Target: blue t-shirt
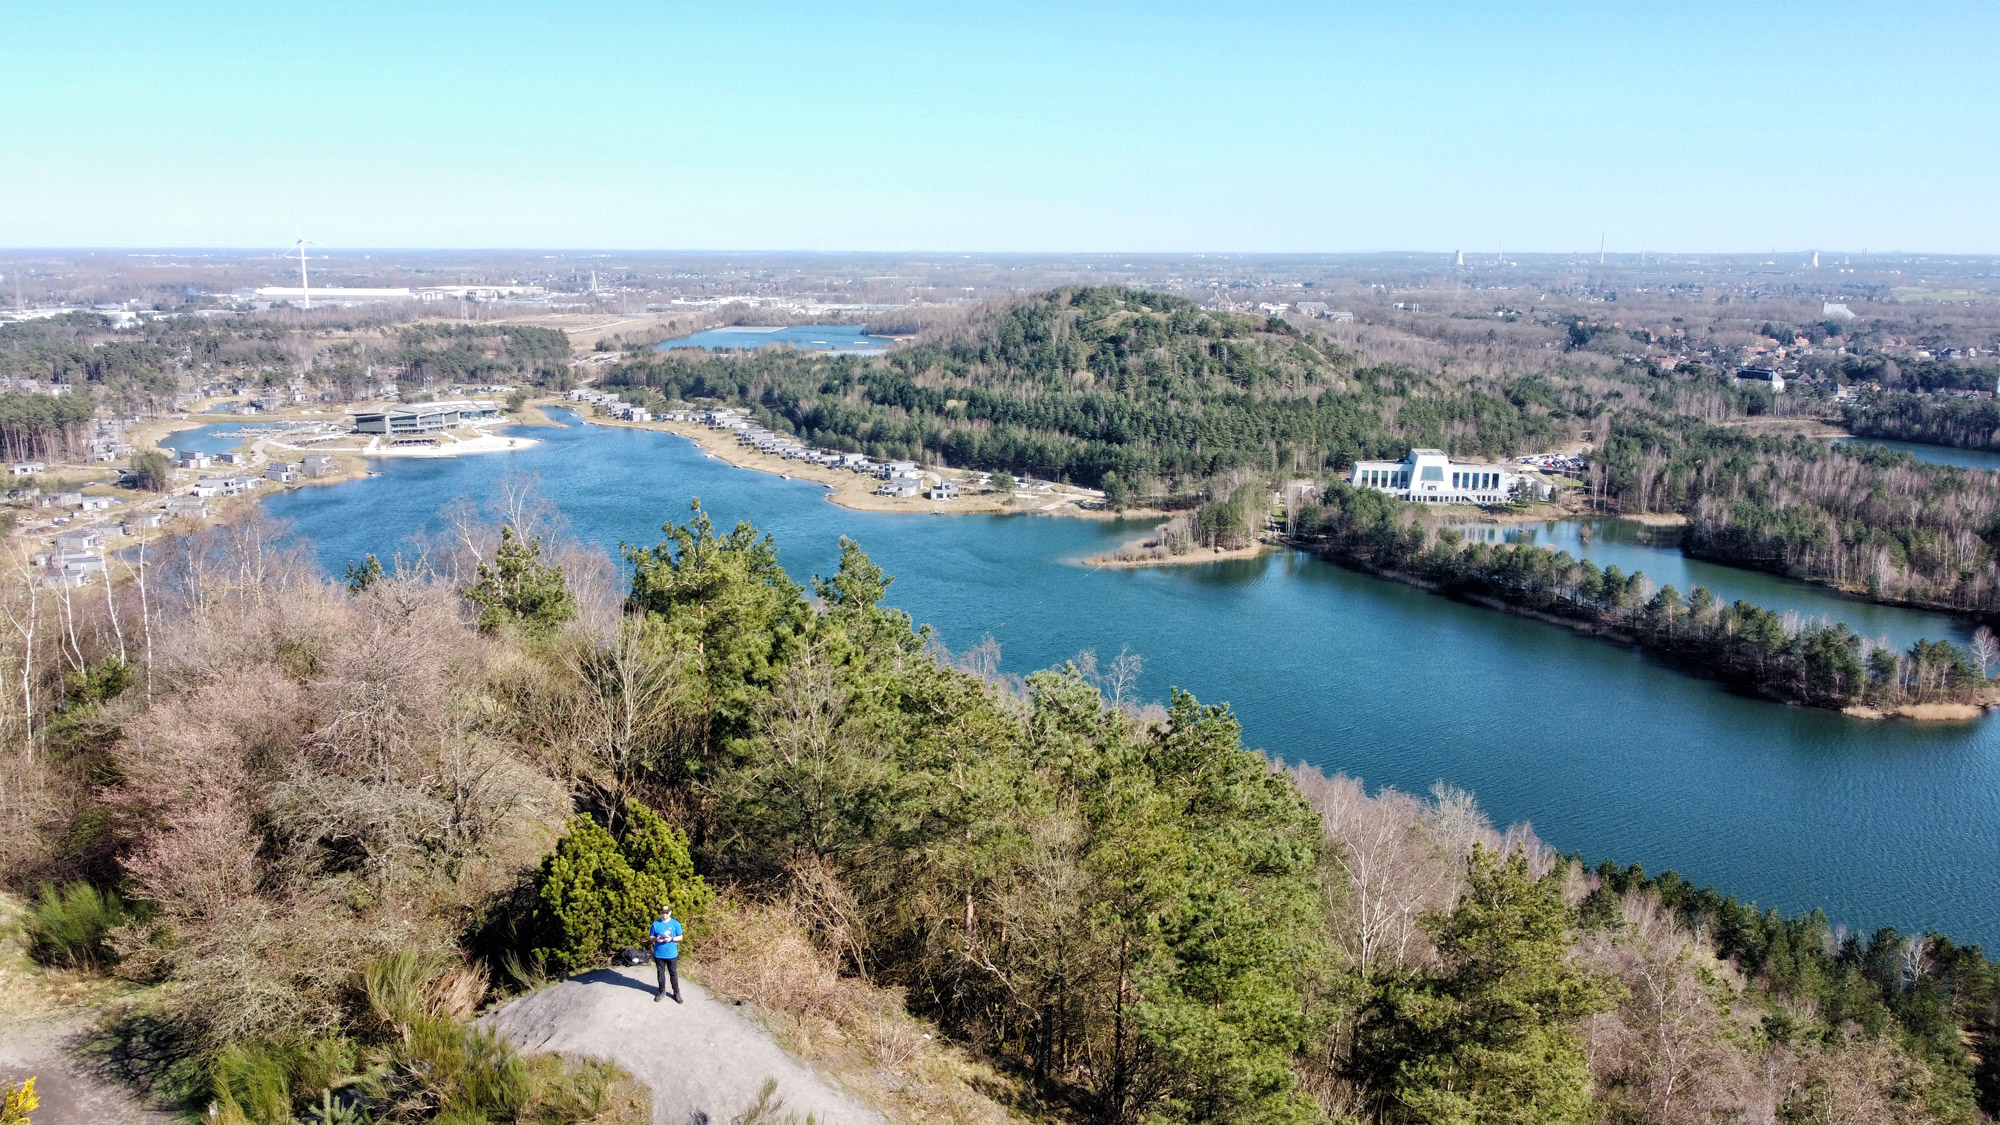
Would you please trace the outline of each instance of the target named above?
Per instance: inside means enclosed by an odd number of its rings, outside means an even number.
[[[657,958],[669,959],[676,958],[678,954],[678,942],[684,932],[682,925],[678,919],[664,921],[656,919],[651,925],[651,933],[653,940],[653,955]]]

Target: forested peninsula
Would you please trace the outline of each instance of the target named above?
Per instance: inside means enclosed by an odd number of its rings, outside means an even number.
[[[2000,613],[2000,492],[1986,473],[1926,464],[1899,453],[1838,445],[1804,435],[1760,434],[1730,423],[1767,416],[1773,395],[1713,372],[1590,365],[1556,356],[1525,372],[1504,362],[1385,362],[1339,343],[1326,329],[1205,309],[1173,296],[1126,289],[1066,288],[992,307],[881,357],[828,357],[777,349],[723,355],[680,351],[641,355],[612,366],[604,381],[650,403],[714,399],[749,405],[761,423],[824,447],[972,469],[1021,472],[1103,488],[1115,498],[1181,508],[1226,499],[1246,481],[1336,477],[1357,458],[1398,458],[1411,446],[1440,448],[1459,458],[1494,458],[1582,443],[1594,446],[1584,490],[1588,510],[1617,514],[1673,513],[1690,520],[1689,551],[1717,561],[1773,571],[1874,599],[1968,613]]]
[[[1971,449],[2000,450],[2000,401],[1891,392],[1882,394],[1868,402],[1843,405],[1842,415],[1845,426],[1858,436],[1931,443]]]
[[[1570,502],[1578,513],[1684,516],[1683,550],[1699,557],[1821,584],[1872,600],[1985,616],[2000,612],[2000,492],[1990,474],[1930,464],[1880,448],[1843,446],[1800,434],[1761,433],[1714,418],[1757,419],[1771,408],[1771,395],[1715,376],[1553,362],[1524,373],[1496,363],[1460,368],[1371,361],[1321,328],[1204,309],[1177,297],[1131,290],[1075,287],[998,305],[881,358],[828,357],[775,348],[731,355],[678,351],[633,357],[611,367],[605,381],[650,404],[719,399],[749,406],[761,423],[819,446],[962,468],[1033,473],[1102,487],[1111,506],[1141,503],[1184,510],[1160,540],[1217,546],[1247,542],[1263,529],[1270,496],[1305,480],[1322,500],[1285,516],[1286,533],[1337,561],[1645,646],[1677,663],[1777,700],[1835,708],[1984,703],[1991,662],[1942,639],[1891,652],[1837,624],[1794,623],[1755,605],[1712,606],[1708,591],[1657,590],[1544,551],[1465,547],[1417,511],[1355,497],[1339,482],[1356,458],[1398,458],[1411,446],[1442,448],[1461,458],[1496,458],[1560,446],[1594,445]]]
[[[1919,640],[1905,653],[1873,643],[1839,622],[1790,622],[1774,611],[1743,601],[1725,604],[1701,587],[1683,594],[1672,586],[1656,587],[1641,573],[1628,574],[1542,547],[1471,542],[1433,516],[1374,491],[1334,484],[1323,499],[1296,514],[1292,541],[1345,565],[1496,608],[1522,613],[1612,640],[1638,645],[1683,669],[1782,702],[1876,714],[1887,712],[1942,718],[1974,718],[1995,696],[1979,658],[1947,640]],[[1975,646],[1996,644],[1988,631]]]
[[[10,741],[3,864],[16,891],[45,886],[24,920],[35,958],[119,986],[102,1030],[115,1066],[164,1096],[228,1122],[326,1121],[338,1104],[379,1122],[638,1122],[644,1096],[605,1063],[522,1056],[468,1020],[485,1005],[606,960],[667,903],[689,919],[696,978],[755,1001],[832,1065],[870,1066],[891,1118],[1119,1122],[1678,1122],[1718,1117],[1973,1123],[1994,1107],[2000,969],[1940,935],[1837,934],[1822,915],[1787,918],[1675,878],[1560,856],[1525,830],[1494,831],[1463,792],[1368,794],[1357,780],[1271,761],[1245,746],[1230,710],[1176,691],[1164,705],[1113,704],[1075,663],[1012,680],[945,652],[883,599],[893,580],[848,542],[836,573],[799,586],[778,566],[778,545],[746,524],[721,532],[698,510],[617,566],[536,526],[487,525],[414,570],[358,561],[344,584],[328,583],[254,521],[179,538],[149,585],[74,606],[61,651],[50,641],[0,715]]]

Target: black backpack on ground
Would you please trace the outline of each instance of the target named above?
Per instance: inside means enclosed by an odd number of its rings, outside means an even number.
[[[622,966],[637,966],[646,963],[650,958],[646,952],[636,948],[625,948],[617,951],[613,959],[614,964]]]

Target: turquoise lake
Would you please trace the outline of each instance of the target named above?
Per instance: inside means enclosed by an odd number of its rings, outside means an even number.
[[[895,342],[892,338],[869,335],[860,325],[806,325],[773,328],[736,326],[710,329],[664,342],[657,346],[662,350],[697,348],[708,350],[753,349],[766,346],[786,346],[808,351],[823,351],[839,353],[870,354],[886,350]]]
[[[799,579],[834,568],[841,534],[854,538],[896,578],[887,598],[960,651],[990,635],[1002,645],[1004,669],[1018,673],[1055,664],[1089,647],[1106,660],[1127,645],[1146,660],[1140,695],[1162,700],[1173,686],[1234,706],[1248,742],[1277,756],[1420,793],[1440,779],[1472,791],[1496,823],[1528,821],[1557,849],[1663,869],[1788,912],[1818,907],[1849,928],[1935,929],[1994,947],[2000,931],[2000,723],[1872,723],[1762,702],[1665,668],[1636,651],[1343,570],[1297,553],[1176,568],[1092,571],[1077,562],[1139,534],[1144,525],[1026,516],[937,516],[854,512],[828,503],[820,486],[733,468],[671,434],[575,425],[514,430],[543,444],[521,452],[436,460],[381,461],[379,478],[274,494],[267,508],[313,542],[329,574],[370,552],[388,558],[455,496],[486,499],[506,473],[535,472],[578,536],[615,552],[619,542],[652,545],[697,495],[721,524],[747,519],[776,536],[787,568]],[[1590,552],[1641,552],[1620,565],[1689,588],[1662,569],[1675,560],[1712,589],[1740,579],[1764,604],[1810,614],[1872,614],[1868,636],[1959,630],[1950,619],[1870,606],[1778,578],[1695,563],[1616,527],[1592,531]],[[1538,542],[1581,537],[1575,525],[1535,526]]]

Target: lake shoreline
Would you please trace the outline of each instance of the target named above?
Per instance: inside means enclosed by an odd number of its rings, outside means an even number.
[[[1138,540],[1122,546],[1118,550],[1084,559],[1082,565],[1095,569],[1132,569],[1199,565],[1220,562],[1250,560],[1284,549],[1288,544],[1263,540],[1241,547],[1225,549],[1199,548],[1182,555],[1161,554],[1132,558],[1119,557],[1121,552],[1135,544],[1147,544],[1147,540]]]
[[[2000,704],[1989,685],[1978,702],[1953,701],[1898,704],[1880,708],[1857,703],[1835,707],[1775,698],[1729,676],[1718,675],[1711,666],[1694,657],[1652,644],[1638,634],[1601,621],[1588,621],[1552,613],[1486,595],[1446,590],[1438,583],[1394,568],[1384,567],[1310,543],[1293,541],[1290,545],[1344,569],[1417,589],[1451,600],[1557,626],[1583,636],[1635,648],[1680,673],[1719,684],[1759,701],[1862,720],[1900,719],[1922,723],[1971,721],[1983,717]]]
[[[1165,518],[1166,512],[1148,509],[1128,509],[1121,513],[1103,508],[1085,508],[1082,504],[1101,501],[1101,495],[1071,486],[1056,486],[1047,494],[1019,491],[1011,493],[971,492],[950,501],[875,495],[876,478],[773,456],[740,444],[728,433],[698,423],[657,421],[645,423],[587,416],[578,410],[580,424],[670,434],[695,443],[703,452],[736,468],[818,484],[828,489],[827,501],[857,511],[937,515],[1035,515],[1103,521]]]

